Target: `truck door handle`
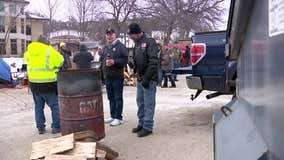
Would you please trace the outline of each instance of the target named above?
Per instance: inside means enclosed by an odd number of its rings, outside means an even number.
[[[221,109],[222,113],[227,117],[227,116],[232,113],[232,111],[229,107],[225,106],[222,106]],[[228,113],[229,111],[229,114]]]

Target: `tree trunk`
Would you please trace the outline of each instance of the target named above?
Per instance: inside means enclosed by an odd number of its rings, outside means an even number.
[[[165,44],[163,45],[167,45],[169,42],[171,38],[171,36],[173,29],[173,23],[170,23],[168,28],[166,30],[166,36],[163,43]]]
[[[118,18],[116,19],[115,19],[113,24],[115,28],[114,29],[116,32],[116,34],[118,37],[121,31],[121,26],[120,26]]]

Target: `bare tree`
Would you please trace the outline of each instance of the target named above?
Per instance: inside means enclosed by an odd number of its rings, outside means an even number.
[[[145,13],[149,16],[155,17],[155,18],[159,24],[160,27],[162,28],[166,35],[164,38],[164,43],[168,43],[170,39],[170,37],[173,31],[176,27],[178,23],[178,19],[181,15],[181,12],[182,8],[179,3],[178,5],[179,0],[147,0],[147,6],[144,10]]]
[[[122,27],[125,26],[126,22],[131,18],[138,9],[138,0],[97,0],[97,2],[101,2],[101,5],[107,4],[106,5],[110,6],[110,7],[109,11],[101,11],[101,14],[106,15],[106,17],[111,16],[111,17],[113,21],[113,27],[117,30],[117,34],[118,33],[122,32]],[[109,7],[104,7],[107,8]]]
[[[193,2],[189,3],[185,3],[185,6],[183,10],[184,14],[183,15],[188,19],[182,19],[182,22],[189,22],[186,24],[190,24],[193,29],[198,30],[204,30],[202,29],[208,30],[212,30],[216,29],[216,25],[218,22],[222,22],[222,16],[224,13],[224,8],[220,4],[226,0],[202,0],[194,2],[195,1],[191,0]]]
[[[59,6],[59,2],[61,1],[58,0],[45,0],[46,5],[47,7],[47,11],[46,15],[48,16],[49,22],[49,28],[48,30],[50,35],[50,32],[52,32],[53,24],[53,20]]]
[[[79,25],[79,30],[80,36],[82,41],[84,41],[86,37],[87,27],[88,29],[88,23],[94,16],[96,12],[94,12],[95,10],[95,1],[93,0],[73,0],[74,6],[75,4],[76,12],[76,17],[78,21]]]
[[[112,20],[108,19],[105,19],[102,18],[89,22],[88,29],[89,34],[89,38],[92,38],[90,39],[101,41],[103,44],[105,40],[105,32],[106,28],[110,26],[112,24]]]
[[[173,31],[178,29],[182,33],[182,37],[186,37],[191,29],[199,31],[204,30],[211,30],[215,28],[215,24],[221,21],[221,16],[223,12],[222,8],[219,4],[225,0],[147,0],[147,7],[144,8],[144,12],[149,16],[156,17],[157,21],[164,30],[166,34],[164,41],[166,45],[169,41]]]

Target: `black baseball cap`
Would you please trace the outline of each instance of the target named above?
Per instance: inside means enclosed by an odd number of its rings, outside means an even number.
[[[106,34],[111,34],[115,33],[115,30],[111,28],[107,28],[109,29],[106,29]]]

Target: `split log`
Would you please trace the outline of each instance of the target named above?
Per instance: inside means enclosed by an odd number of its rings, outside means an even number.
[[[32,143],[32,150],[30,158],[32,160],[43,158],[48,155],[65,152],[74,148],[74,134],[69,134],[71,135],[62,136],[57,138],[53,138]]]
[[[96,157],[96,142],[75,142],[75,146],[74,149],[73,149],[69,151],[64,153],[66,155],[79,156],[83,156],[88,158],[89,159],[95,159]]]
[[[101,159],[105,159],[107,152],[103,150],[97,149],[96,152],[96,158],[99,159],[100,158]]]
[[[97,149],[102,150],[104,150],[106,152],[106,156],[105,159],[110,160],[112,160],[118,157],[119,155],[119,154],[110,148],[105,145],[101,144],[102,143],[97,143]]]
[[[63,155],[48,155],[50,156],[45,156],[47,157],[43,160],[87,160],[87,158],[83,156],[77,156]]]

